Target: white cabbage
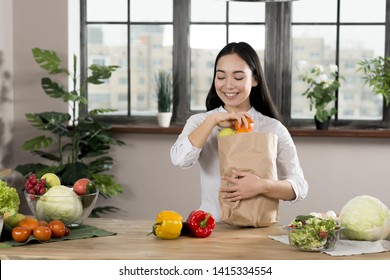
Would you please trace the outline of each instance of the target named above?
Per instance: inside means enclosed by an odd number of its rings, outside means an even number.
[[[37,202],[36,207],[36,215],[38,219],[47,220],[60,220],[66,225],[70,224],[77,221],[81,217],[83,210],[82,204],[77,194],[72,190],[74,189],[64,186],[54,186],[49,189]]]
[[[344,227],[343,233],[346,238],[353,240],[361,240],[374,241],[387,238],[390,233],[390,209],[377,198],[367,195],[361,195],[363,196],[358,196],[350,200],[342,209],[339,216],[339,221],[341,226]]]

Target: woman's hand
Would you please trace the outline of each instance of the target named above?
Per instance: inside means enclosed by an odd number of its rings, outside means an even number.
[[[243,123],[246,128],[249,125],[247,120],[246,117],[252,120],[252,117],[246,112],[217,112],[208,117],[213,119],[215,124],[221,127],[225,128],[230,127],[234,127],[234,126],[237,121],[240,127]]]
[[[226,180],[227,185],[220,188],[221,193],[223,198],[233,202],[241,200],[250,198],[263,193],[267,190],[268,180],[260,178],[256,175],[250,172],[241,171],[237,171],[233,170],[232,176],[222,176],[222,180]]]

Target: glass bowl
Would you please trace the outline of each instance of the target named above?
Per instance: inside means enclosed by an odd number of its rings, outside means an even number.
[[[289,244],[293,247],[299,250],[304,251],[314,251],[312,252],[321,251],[329,251],[336,248],[341,236],[342,228],[337,228],[321,234],[311,231],[314,229],[300,228],[293,228],[285,225],[285,228],[288,232],[288,236]]]
[[[39,220],[43,220],[49,223],[51,220],[60,220],[69,228],[76,228],[83,224],[90,214],[94,207],[98,198],[99,192],[98,190],[95,192],[90,194],[80,195],[75,194],[75,195],[48,196],[42,195],[33,195],[24,191],[24,196],[33,215]]]

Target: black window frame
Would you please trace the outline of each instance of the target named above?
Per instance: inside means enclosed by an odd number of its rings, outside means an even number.
[[[313,126],[313,120],[291,118],[291,89],[292,45],[291,34],[292,22],[293,2],[267,2],[265,13],[266,39],[264,61],[264,70],[270,91],[276,105],[283,118],[283,123],[289,128],[304,128]],[[173,92],[173,113],[171,125],[182,126],[190,115],[199,112],[190,109],[190,100],[191,96],[190,85],[190,74],[191,52],[189,38],[190,22],[190,0],[173,0],[173,77],[175,81]],[[340,128],[353,129],[377,129],[390,127],[390,108],[386,108],[384,103],[382,120],[377,121],[355,120],[332,120],[332,126]],[[87,71],[87,49],[86,0],[80,0],[80,27],[81,81],[85,80]],[[153,116],[133,116],[97,116],[114,124],[139,125],[157,125],[157,118]],[[385,47],[385,56],[390,56],[390,0],[386,0]],[[82,113],[87,115],[87,108],[83,107]],[[337,0],[339,10],[341,0]],[[339,12],[337,25],[339,30]],[[229,23],[227,15],[227,25],[236,23]],[[130,4],[127,11],[130,12]],[[242,24],[252,24],[250,23],[238,23]],[[127,50],[130,52],[130,45]],[[130,61],[127,62],[130,68]],[[229,9],[227,4],[227,14]],[[228,33],[226,36],[228,41]]]

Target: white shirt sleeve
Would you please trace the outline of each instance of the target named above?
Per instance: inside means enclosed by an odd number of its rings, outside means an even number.
[[[296,195],[296,197],[292,202],[303,200],[306,196],[308,192],[308,184],[304,177],[303,171],[300,164],[295,145],[288,131],[285,127],[280,126],[278,130],[278,151],[277,160],[278,176],[279,180],[287,180],[291,185]]]
[[[198,160],[202,149],[194,146],[192,144],[189,140],[188,136],[193,130],[197,128],[202,121],[205,118],[198,114],[199,115],[194,115],[189,118],[181,133],[176,141],[172,147],[170,152],[171,160],[174,166],[176,166],[185,169],[192,167]]]

